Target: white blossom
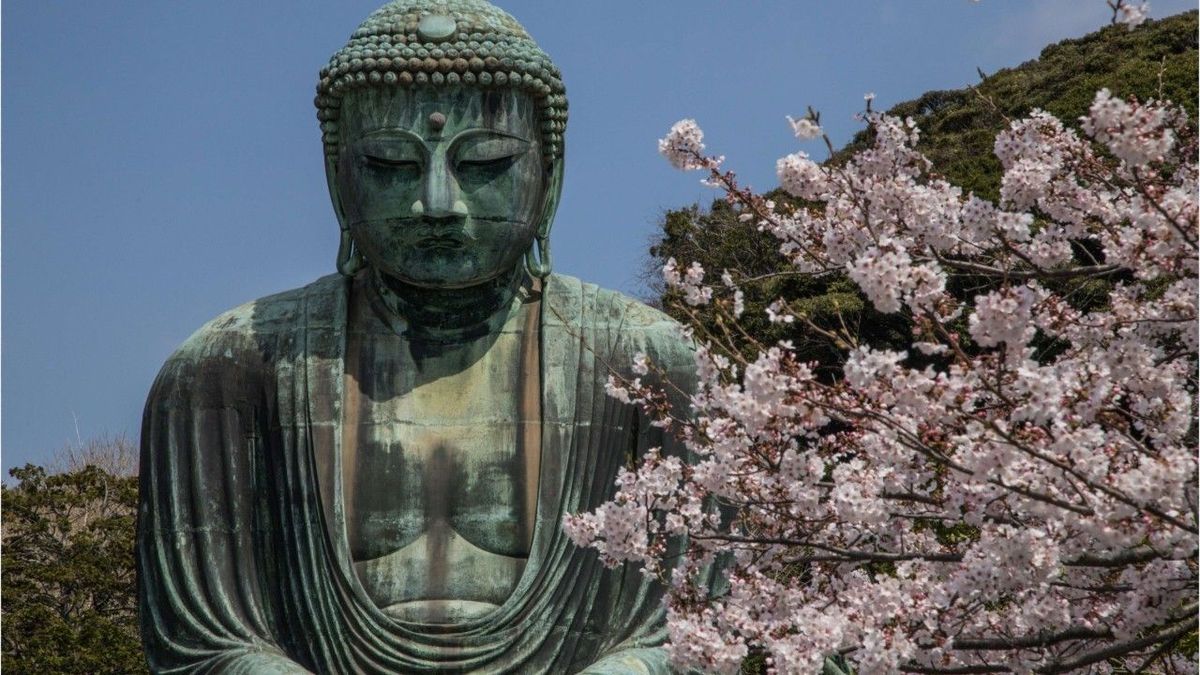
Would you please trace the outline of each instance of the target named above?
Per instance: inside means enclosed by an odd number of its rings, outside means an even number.
[[[684,119],[672,126],[666,137],[658,141],[659,152],[676,168],[682,170],[688,170],[704,168],[706,164],[701,160],[705,147],[703,141],[704,133],[693,119]]]
[[[821,127],[813,120],[807,117],[796,119],[788,116],[787,119],[791,127],[796,138],[800,140],[809,140],[819,138],[823,133]]]
[[[1123,24],[1131,29],[1144,23],[1148,16],[1150,9],[1150,2],[1144,2],[1134,4],[1126,0],[1120,3],[1117,9],[1115,19],[1117,23]]]
[[[705,168],[747,218],[738,222],[776,236],[784,263],[802,275],[843,271],[875,309],[912,328],[912,340],[898,350],[843,339],[838,378],[805,363],[790,341],[765,346],[751,359],[738,341],[700,342],[695,353],[697,389],[673,426],[690,459],[652,452],[619,474],[615,498],[586,513],[567,515],[563,530],[576,543],[594,548],[607,566],[628,562],[668,583],[668,654],[676,668],[735,673],[751,649],[765,651],[771,672],[818,672],[826,655],[842,651],[859,673],[1037,671],[1058,662],[1099,654],[1095,669],[1138,668],[1163,642],[1121,642],[1195,627],[1197,572],[1195,389],[1200,331],[1196,140],[1182,111],[1164,102],[1121,101],[1102,89],[1076,131],[1044,111],[1032,111],[999,134],[993,147],[1003,169],[999,203],[991,203],[930,175],[930,162],[914,148],[921,135],[914,121],[868,112],[874,143],[831,171],[798,152],[778,161],[782,189],[817,205],[783,213],[761,196],[741,190],[703,154],[702,137],[693,123],[679,123],[662,143],[664,156],[681,168]],[[745,322],[740,270],[723,270],[716,303],[702,266],[668,260],[662,271],[666,285],[685,306],[707,305],[729,323]],[[667,426],[662,392],[640,380],[651,371],[644,354],[626,364],[635,379],[610,378],[605,391]],[[801,299],[778,297],[765,308],[771,324],[795,323]],[[1165,653],[1147,669],[1195,672],[1195,663]],[[710,594],[704,571],[717,562],[723,592]],[[1119,19],[1138,23],[1146,5],[1123,5]],[[688,535],[684,551],[673,549],[676,535]]]
[[[989,347],[1004,343],[1011,347],[1021,347],[1033,337],[1034,331],[1032,320],[1034,305],[1037,299],[1037,293],[1031,287],[1020,287],[991,293],[976,297],[976,311],[970,316],[969,327],[971,335],[980,346]]]
[[[1104,144],[1114,154],[1132,167],[1139,167],[1153,161],[1160,161],[1175,144],[1175,133],[1168,125],[1177,113],[1165,107],[1152,105],[1137,106],[1112,96],[1108,89],[1102,89],[1097,93],[1088,115],[1082,118],[1082,127],[1096,140]]]
[[[790,194],[807,199],[819,199],[826,189],[826,182],[823,170],[803,152],[798,152],[779,159],[777,165],[777,176],[782,188]]]
[[[771,323],[790,323],[794,322],[795,318],[791,313],[787,311],[786,304],[782,299],[778,299],[770,304],[766,309],[766,313]]]

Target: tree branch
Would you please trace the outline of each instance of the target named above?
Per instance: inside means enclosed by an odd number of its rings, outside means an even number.
[[[1067,672],[1116,657],[1163,642],[1178,639],[1195,630],[1197,603],[1191,603],[1183,608],[1183,615],[1173,620],[1167,627],[1141,638],[1118,643],[1106,648],[1089,653],[1070,661],[1054,663],[1036,672],[1048,674]]]

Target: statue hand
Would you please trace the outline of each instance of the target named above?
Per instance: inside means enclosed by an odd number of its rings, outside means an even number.
[[[672,672],[668,665],[665,652],[660,648],[633,648],[615,652],[605,656],[595,663],[580,671],[579,675],[651,675],[666,674]]]
[[[267,652],[251,652],[239,656],[216,670],[224,675],[312,675],[310,671],[284,656]]]

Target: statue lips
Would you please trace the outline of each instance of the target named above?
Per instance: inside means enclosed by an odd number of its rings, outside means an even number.
[[[431,223],[424,227],[419,228],[414,234],[414,245],[418,248],[440,250],[459,250],[466,249],[478,240],[470,231],[469,226],[461,220],[456,220],[451,222]]]
[[[466,247],[467,243],[466,239],[462,237],[453,235],[437,235],[419,239],[416,244],[419,248],[428,249],[458,250]]]
[[[421,249],[436,249],[459,250],[467,248],[478,240],[469,223],[469,219],[459,217],[443,219],[423,217],[389,219],[387,224],[397,229],[402,233],[400,239],[406,245]]]

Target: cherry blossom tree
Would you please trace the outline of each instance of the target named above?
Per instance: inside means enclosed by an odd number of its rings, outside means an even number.
[[[795,275],[847,274],[879,311],[903,317],[913,332],[911,347],[900,352],[861,344],[849,329],[828,335],[846,347],[841,378],[818,378],[787,342],[757,345],[758,357],[744,358],[742,274],[669,261],[661,273],[685,309],[715,313],[717,329],[695,332],[698,385],[687,410],[672,407],[653,363],[639,358],[632,374],[610,378],[609,394],[638,406],[685,441],[688,458],[653,454],[620,474],[614,500],[564,521],[568,534],[612,565],[631,562],[668,583],[669,653],[677,667],[736,673],[746,655],[762,652],[774,673],[815,673],[834,654],[862,673],[967,673],[1101,671],[1194,672],[1197,592],[1197,142],[1183,110],[1164,101],[1121,100],[1102,89],[1076,126],[1039,111],[1012,123],[994,142],[1004,172],[999,203],[987,202],[940,179],[916,147],[921,133],[913,122],[872,111],[869,96],[864,117],[875,143],[843,163],[817,163],[802,151],[787,155],[776,165],[780,186],[804,205],[785,208],[740,185],[721,157],[708,156],[698,124],[684,119],[660,143],[660,152],[678,169],[704,171],[706,183],[722,191],[745,225],[771,232]],[[767,309],[769,319],[829,331],[807,320],[794,298],[782,297]],[[826,138],[812,112],[789,123],[800,140]]]

